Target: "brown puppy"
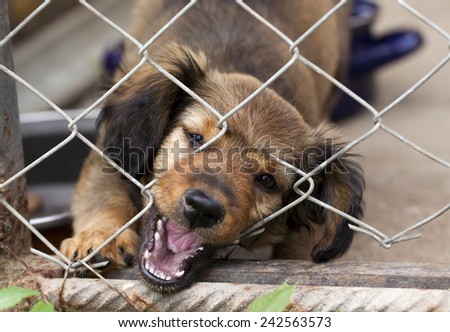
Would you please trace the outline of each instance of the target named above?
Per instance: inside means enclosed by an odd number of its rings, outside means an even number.
[[[152,66],[146,64],[119,88],[107,102],[99,119],[98,147],[134,177],[145,184],[157,178],[150,190],[155,204],[142,219],[143,229],[129,228],[99,253],[117,266],[132,264],[134,254],[144,276],[152,287],[161,291],[173,291],[189,285],[205,260],[215,249],[231,244],[249,227],[300,197],[292,188],[300,176],[274,160],[278,157],[305,172],[311,171],[343,147],[342,139],[332,128],[321,123],[328,113],[334,98],[334,91],[330,83],[298,61],[278,79],[227,120],[227,132],[202,152],[194,151],[220,133],[217,117]],[[171,74],[222,114],[228,113],[292,58],[288,44],[232,1],[197,1],[197,3],[148,48],[149,56]],[[92,151],[85,164],[77,186],[72,208],[75,236],[62,242],[62,252],[74,259],[83,258],[135,215],[148,202],[139,195],[139,190]],[[321,237],[311,250],[311,257],[316,262],[324,262],[342,255],[352,242],[352,233],[346,219],[306,200],[266,224],[264,233],[244,240],[246,248],[274,245],[274,256],[287,258],[304,257],[305,253],[297,250],[307,240],[298,234],[300,227],[310,228],[319,226]],[[363,173],[351,155],[344,155],[313,176],[314,190],[311,195],[357,218],[362,216]],[[294,41],[335,5],[335,1],[283,0],[271,1],[245,1]],[[299,47],[301,54],[330,74],[337,76],[342,72],[347,42],[345,11],[340,11],[305,40]],[[142,1],[137,1],[132,17],[131,34],[143,44],[185,5],[185,1]],[[129,70],[140,58],[138,49],[129,42],[123,67]],[[298,188],[305,192],[311,184],[307,181]]]

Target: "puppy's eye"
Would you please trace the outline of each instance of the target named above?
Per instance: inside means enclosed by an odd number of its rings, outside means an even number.
[[[256,182],[266,191],[270,192],[274,192],[278,190],[279,189],[277,181],[274,176],[273,176],[269,174],[263,174],[256,177]]]
[[[190,134],[188,134],[189,139],[189,143],[190,143],[192,147],[197,148],[201,147],[204,143],[204,140],[202,135],[194,133]]]

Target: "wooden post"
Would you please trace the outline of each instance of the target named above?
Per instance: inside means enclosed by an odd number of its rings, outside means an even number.
[[[21,139],[19,115],[15,80],[3,71],[5,70],[0,70],[0,185],[13,176],[24,167],[22,143]],[[31,245],[31,235],[26,226],[21,223],[4,205],[0,203],[0,257],[11,252],[17,255],[28,253]],[[28,219],[28,213],[26,187],[26,181],[24,175],[5,187],[0,187],[0,198],[3,199],[27,219]],[[10,32],[7,0],[0,0],[0,41]],[[14,70],[12,56],[12,46],[10,40],[0,48],[0,64],[11,70]],[[3,250],[4,246],[8,246],[9,250]]]

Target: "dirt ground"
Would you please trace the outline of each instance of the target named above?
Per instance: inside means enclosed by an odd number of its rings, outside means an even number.
[[[380,131],[359,145],[356,150],[364,157],[360,160],[366,172],[367,189],[365,194],[366,210],[364,221],[386,234],[392,236],[426,218],[450,203],[450,170],[418,153],[384,131]],[[383,117],[383,123],[418,145],[449,163],[450,161],[450,65],[448,64],[424,85]],[[383,109],[425,75],[449,54],[449,41],[393,1],[379,1],[381,9],[376,28],[377,33],[382,33],[399,28],[410,28],[421,32],[425,42],[420,50],[407,58],[386,66],[379,70],[376,77],[378,90],[377,97],[372,103],[378,111]],[[348,254],[342,258],[346,260],[394,261],[450,263],[450,210],[415,232],[423,234],[421,239],[394,244],[388,251],[366,235],[358,234]],[[433,0],[431,1],[407,1],[448,33],[450,32],[450,21],[448,17],[450,6],[450,0]],[[372,116],[368,110],[341,124],[343,133],[351,139],[359,137],[373,126]]]

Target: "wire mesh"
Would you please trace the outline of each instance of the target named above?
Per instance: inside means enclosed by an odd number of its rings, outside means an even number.
[[[78,122],[96,109],[144,65],[148,63],[172,81],[217,117],[217,124],[221,129],[220,133],[200,147],[199,152],[215,142],[227,132],[227,120],[239,111],[250,101],[276,80],[295,63],[300,61],[330,82],[353,99],[372,115],[372,127],[355,140],[350,142],[341,150],[329,158],[308,174],[285,161],[277,159],[279,163],[300,175],[301,179],[294,185],[294,189],[299,195],[298,199],[244,231],[238,240],[262,232],[265,225],[277,216],[303,201],[308,200],[345,218],[351,222],[351,229],[368,235],[385,248],[389,248],[396,243],[421,237],[414,231],[439,217],[450,209],[450,202],[434,213],[396,234],[389,236],[366,222],[355,218],[311,196],[315,184],[311,177],[341,156],[359,145],[377,132],[384,131],[418,153],[445,167],[450,169],[450,162],[443,159],[418,145],[394,129],[383,123],[383,117],[415,92],[450,62],[450,52],[433,68],[395,100],[382,109],[377,109],[335,78],[300,54],[298,48],[307,37],[344,6],[349,5],[348,1],[342,0],[296,40],[291,39],[242,0],[235,0],[241,11],[248,11],[255,19],[255,24],[264,25],[285,42],[286,48],[291,54],[291,59],[249,96],[224,115],[209,104],[158,64],[155,60],[150,57],[146,49],[171,27],[180,17],[197,5],[197,0],[192,0],[163,27],[145,43],[143,44],[95,8],[87,0],[80,0],[79,4],[83,6],[99,19],[106,23],[123,37],[136,46],[141,61],[92,104],[76,117],[72,118],[62,109],[25,80],[0,63],[0,69],[45,102],[67,122],[67,136],[64,140],[14,175],[0,184],[0,192],[9,185],[54,154],[75,139],[81,140],[135,185],[148,200],[146,207],[130,220],[99,247],[94,249],[88,256],[76,263],[71,262],[70,258],[66,257],[55,247],[0,195],[0,203],[7,209],[48,247],[56,257],[50,256],[35,249],[31,252],[54,261],[68,271],[85,265],[103,248],[125,230],[140,219],[152,206],[153,198],[150,189],[156,182],[155,180],[147,184],[140,183],[112,160],[92,142],[77,130]],[[398,4],[441,36],[450,44],[450,34],[420,12],[406,1],[398,0]],[[38,15],[45,15],[45,9],[52,1],[43,1],[41,5],[8,35],[0,41],[0,48],[9,41],[32,19]],[[306,182],[310,186],[306,192],[299,190],[300,185]],[[99,267],[94,263],[91,267]]]

